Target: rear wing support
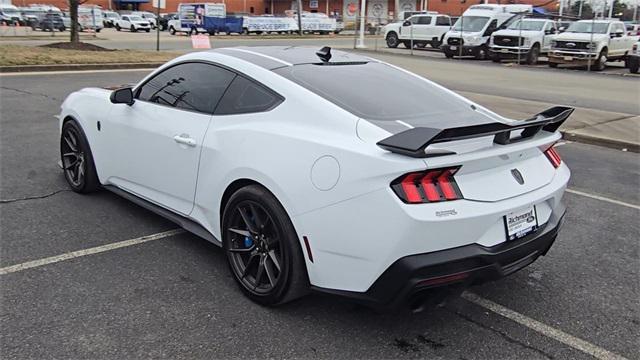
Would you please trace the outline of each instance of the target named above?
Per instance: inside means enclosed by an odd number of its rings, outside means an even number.
[[[420,127],[407,130],[391,136],[376,143],[380,147],[391,152],[417,158],[422,158],[455,154],[454,152],[443,150],[437,150],[427,153],[426,148],[432,144],[494,135],[494,144],[505,145],[524,140],[532,137],[542,130],[554,133],[573,112],[573,108],[561,106],[556,106],[537,114],[531,118],[507,124],[498,122],[462,127],[443,129]],[[511,133],[516,130],[523,130],[520,134],[513,138]]]

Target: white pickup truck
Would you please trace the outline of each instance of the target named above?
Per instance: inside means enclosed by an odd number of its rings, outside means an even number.
[[[434,48],[439,48],[442,43],[442,39],[445,33],[451,29],[451,18],[447,15],[439,14],[435,12],[414,15],[401,22],[392,23],[385,25],[382,29],[388,47],[393,48],[397,47],[402,42],[406,48],[411,48],[412,41],[415,46],[422,47],[429,43]]]
[[[590,65],[592,70],[599,71],[604,70],[607,61],[626,61],[628,56],[631,52],[637,37],[628,36],[623,22],[616,20],[610,19],[606,20],[583,20],[572,23],[565,32],[556,36],[552,42],[552,46],[548,56],[549,60],[548,65],[555,68],[559,64],[584,65]]]
[[[539,18],[523,18],[525,19],[513,21],[506,29],[498,30],[491,35],[490,46],[490,57],[495,62],[499,62],[503,59],[509,59],[520,58],[530,65],[536,64],[540,55],[546,55],[550,49],[552,39],[558,31],[555,21],[549,19]]]

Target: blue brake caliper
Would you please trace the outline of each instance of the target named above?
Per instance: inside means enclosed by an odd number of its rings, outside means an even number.
[[[244,244],[245,248],[248,248],[252,246],[253,244],[253,240],[249,237],[245,237],[244,240]]]

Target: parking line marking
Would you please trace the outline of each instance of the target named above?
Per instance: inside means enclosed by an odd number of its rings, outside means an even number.
[[[640,210],[640,205],[637,205],[617,200],[598,195],[571,189],[566,189],[566,192],[587,197],[598,200],[607,202],[618,205],[629,207],[635,209]]]
[[[545,324],[491,301],[469,292],[464,292],[462,295],[463,298],[473,303],[504,317],[522,325],[539,333],[592,356],[598,359],[617,360],[628,360],[627,358],[597,346],[588,342]]]
[[[182,229],[175,229],[163,232],[127,240],[77,251],[70,252],[63,254],[36,260],[26,262],[1,268],[0,269],[0,275],[3,275],[50,264],[64,261],[76,258],[95,254],[130,246],[165,238],[186,232]]]

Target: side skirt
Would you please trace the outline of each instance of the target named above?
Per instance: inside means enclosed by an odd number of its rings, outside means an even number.
[[[168,220],[173,222],[189,232],[215,244],[221,247],[223,243],[201,225],[183,216],[161,207],[128,192],[112,185],[106,185],[102,187],[116,194]]]

